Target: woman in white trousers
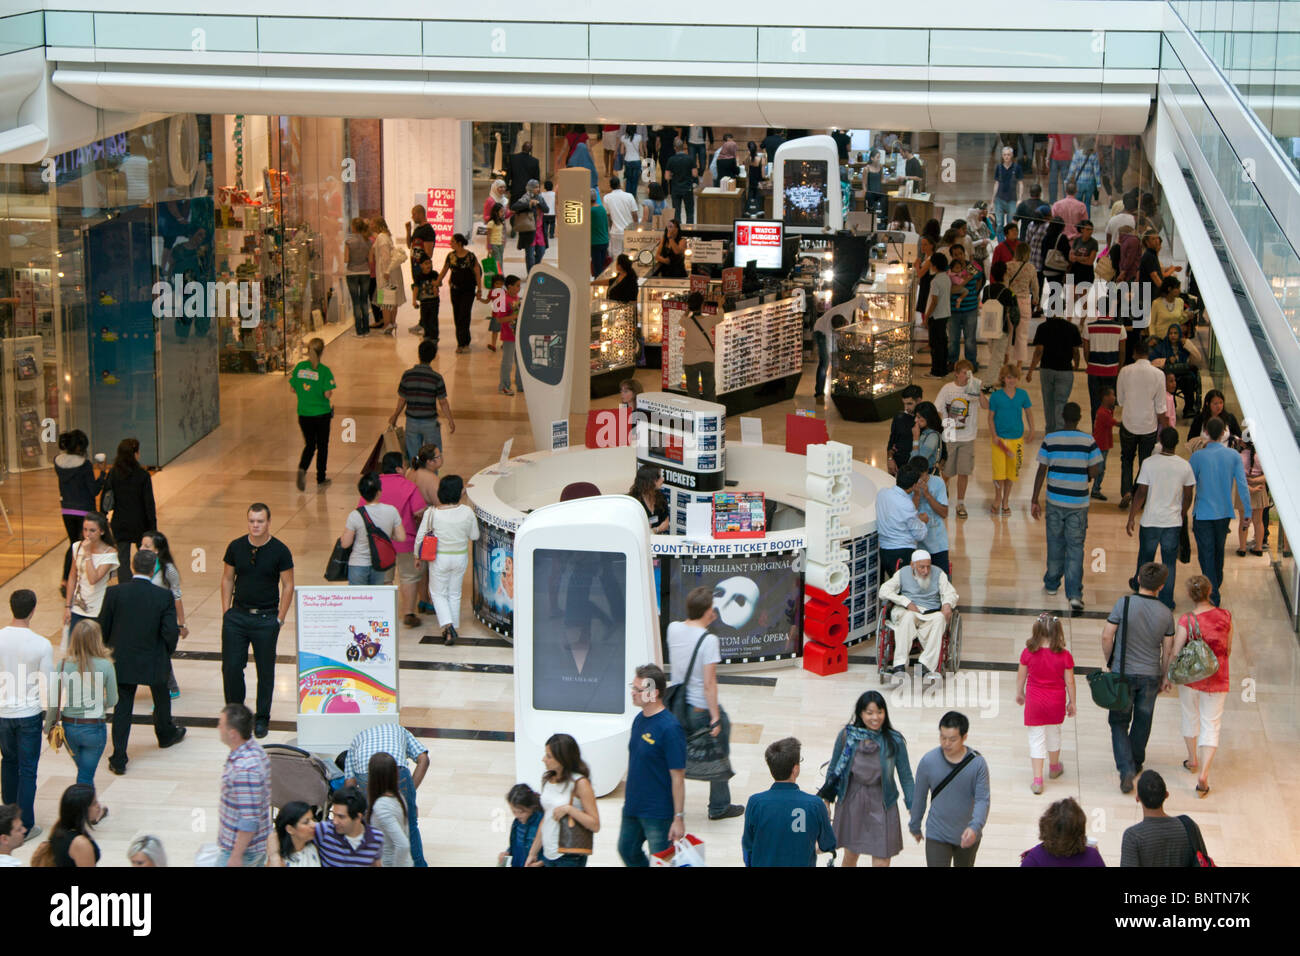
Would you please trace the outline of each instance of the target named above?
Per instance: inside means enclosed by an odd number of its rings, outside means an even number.
[[[426,545],[426,538],[436,538],[436,557],[429,564],[430,592],[445,644],[449,646],[454,644],[459,623],[463,581],[469,562],[471,543],[479,538],[479,528],[473,509],[462,503],[464,484],[460,475],[449,475],[441,478],[438,488],[438,504],[426,510],[416,537],[416,560],[424,560],[431,547]]]

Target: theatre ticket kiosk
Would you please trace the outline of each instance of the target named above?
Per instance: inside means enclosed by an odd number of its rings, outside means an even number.
[[[641,505],[629,496],[594,497],[548,505],[530,513],[520,525],[515,540],[514,672],[516,780],[529,781],[540,779],[545,742],[553,733],[566,732],[575,738],[591,771],[591,782],[598,796],[616,788],[627,765],[627,735],[638,708],[631,703],[629,687],[638,665],[661,662],[648,521]]]

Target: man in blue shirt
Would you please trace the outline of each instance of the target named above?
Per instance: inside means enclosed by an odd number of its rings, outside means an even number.
[[[1005,237],[1004,226],[1014,217],[1023,187],[1021,166],[1014,161],[1015,152],[1012,147],[1004,146],[1001,151],[1001,163],[995,167],[995,191],[993,199],[993,206],[997,231]]]
[[[1047,489],[1046,521],[1047,559],[1044,587],[1048,594],[1056,595],[1064,575],[1066,594],[1073,611],[1083,611],[1082,588],[1084,544],[1087,528],[1090,487],[1101,467],[1102,456],[1092,435],[1079,430],[1081,409],[1078,403],[1067,402],[1062,409],[1064,429],[1045,434],[1037,456],[1038,468],[1033,489],[1031,515],[1035,520],[1044,514],[1039,497],[1045,482]]]
[[[918,516],[925,516],[927,530],[925,539],[920,547],[930,553],[932,564],[950,575],[951,571],[949,561],[949,541],[945,523],[949,512],[949,502],[943,477],[928,474],[928,460],[922,456],[915,456],[909,462],[909,467],[922,475],[916,486],[919,495]]]
[[[1211,418],[1203,428],[1210,443],[1193,453],[1190,462],[1196,481],[1196,492],[1193,513],[1193,532],[1197,545],[1198,559],[1202,573],[1211,583],[1211,602],[1217,607],[1220,602],[1220,586],[1222,581],[1226,538],[1233,513],[1232,486],[1235,481],[1244,512],[1243,521],[1249,521],[1252,514],[1249,491],[1241,456],[1221,443],[1225,430],[1225,423],[1220,418]]]
[[[684,815],[686,740],[682,727],[662,702],[667,685],[666,675],[657,665],[649,664],[637,667],[631,688],[632,702],[643,711],[634,718],[629,741],[629,760],[618,849],[625,866],[648,867],[650,862],[642,846],[647,843],[652,854],[666,849],[685,834]]]
[[[796,738],[788,737],[770,744],[765,752],[765,759],[775,782],[769,790],[752,795],[747,803],[742,841],[742,852],[745,865],[753,867],[815,867],[817,851],[832,852],[837,845],[825,801],[799,789],[797,782],[801,765],[801,744]]]
[[[908,563],[913,550],[922,546],[926,538],[929,518],[918,513],[919,490],[917,486],[922,474],[909,466],[901,470],[896,479],[896,486],[881,490],[877,495],[875,504],[880,565],[883,577],[893,574],[900,562]]]

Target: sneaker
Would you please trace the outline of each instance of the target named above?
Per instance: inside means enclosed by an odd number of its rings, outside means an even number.
[[[741,805],[732,804],[722,811],[718,813],[708,813],[708,820],[719,820],[741,816],[745,813],[745,808]]]
[[[411,327],[408,331],[412,334],[417,335],[423,335],[423,330],[420,326],[416,325]]]
[[[1084,611],[1084,603],[1081,598],[1070,599],[1069,603],[1072,611],[1079,612]]]
[[[1044,585],[1044,591],[1049,595],[1054,596],[1059,593],[1059,585],[1054,588],[1050,588]]]
[[[318,480],[317,485],[318,490],[323,489],[333,484],[331,479],[326,478],[322,480]]]
[[[418,612],[426,614],[433,614],[437,612],[431,603],[424,601],[419,601],[417,607]]]
[[[407,614],[403,620],[403,626],[410,628],[415,628],[421,625],[421,620],[416,614]]]
[[[1063,764],[1055,764],[1049,766],[1049,778],[1056,779],[1063,775],[1065,771]]]
[[[307,474],[305,469],[301,469],[297,470],[296,483],[297,488],[300,492],[305,490],[306,474]]]
[[[1131,793],[1134,788],[1134,774],[1123,774],[1121,777],[1120,788],[1122,793],[1127,794]]]
[[[1098,491],[1092,492],[1090,497],[1095,500],[1104,501],[1109,500],[1107,496]]]
[[[1121,510],[1128,510],[1132,501],[1131,495],[1123,495],[1118,505]]]
[[[1042,778],[1034,778],[1031,784],[1031,790],[1035,795],[1042,794],[1044,788]]]
[[[179,698],[180,694],[179,688],[175,688],[169,690],[170,699],[175,700]]]

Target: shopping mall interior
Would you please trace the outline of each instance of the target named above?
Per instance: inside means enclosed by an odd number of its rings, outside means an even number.
[[[184,742],[163,751],[153,741],[148,693],[138,694],[128,772],[99,767],[94,786],[112,815],[94,829],[104,866],[125,866],[133,839],[157,834],[173,865],[188,865],[215,834],[221,773],[223,555],[254,501],[269,505],[272,534],[291,549],[298,588],[331,587],[323,575],[428,329],[406,285],[391,336],[370,329],[349,289],[352,222],[381,218],[409,254],[412,206],[423,206],[436,233],[432,268],[441,270],[456,232],[487,268],[531,282],[519,234],[506,223],[500,263],[485,222],[499,179],[513,199],[525,193],[518,158],[531,153],[544,196],[566,167],[587,167],[602,196],[634,165],[614,143],[637,143],[636,225],[561,211],[541,267],[585,268],[589,230],[612,227],[575,329],[592,348],[558,414],[539,410],[542,388],[506,389],[487,285],[472,310],[469,347],[456,348],[451,299],[442,291],[436,369],[446,383],[441,475],[462,475],[482,529],[464,583],[458,640],[448,647],[431,611],[417,628],[394,620],[392,701],[432,761],[417,798],[424,853],[431,866],[492,866],[508,841],[510,787],[541,782],[542,763],[521,771],[515,750],[534,718],[520,709],[521,649],[510,609],[492,599],[528,514],[586,478],[605,496],[628,492],[644,449],[581,449],[591,411],[617,410],[626,378],[648,393],[686,394],[681,341],[688,292],[701,291],[725,313],[713,357],[732,491],[768,493],[765,541],[783,562],[792,630],[775,644],[743,643],[717,667],[719,700],[730,718],[731,799],[739,805],[772,783],[763,752],[784,736],[803,741],[802,787],[813,792],[861,692],[882,688],[914,762],[939,743],[939,716],[960,709],[989,768],[991,801],[977,865],[1014,866],[1039,839],[1038,819],[1051,801],[1074,797],[1106,865],[1119,866],[1122,834],[1143,811],[1119,786],[1105,712],[1090,701],[1084,676],[1103,667],[1102,630],[1137,569],[1139,537],[1125,526],[1118,433],[1087,522],[1081,609],[1044,587],[1045,522],[1031,511],[1042,426],[1040,380],[1022,381],[1037,416],[1007,508],[993,514],[991,418],[981,413],[965,517],[946,517],[952,584],[959,596],[960,660],[935,688],[883,683],[876,664],[879,608],[874,492],[889,485],[890,425],[910,384],[935,403],[941,386],[918,305],[917,233],[963,220],[986,266],[1000,237],[997,169],[1010,147],[1019,204],[1035,186],[1049,205],[1075,189],[1104,252],[1122,219],[1156,233],[1185,305],[1191,383],[1173,402],[1183,458],[1216,391],[1268,479],[1263,525],[1231,520],[1221,591],[1234,625],[1228,691],[1210,793],[1187,771],[1177,692],[1158,698],[1145,763],[1166,779],[1169,813],[1191,813],[1220,867],[1300,863],[1299,777],[1286,748],[1300,744],[1300,572],[1288,540],[1300,525],[1300,440],[1300,115],[1293,81],[1300,3],[1009,1],[1021,30],[989,30],[968,4],[818,17],[800,26],[767,0],[735,11],[753,23],[710,27],[671,3],[646,24],[603,23],[585,9],[538,24],[525,4],[505,0],[494,22],[413,17],[408,7],[374,2],[362,21],[299,3],[203,5],[191,16],[148,1],[121,12],[87,4],[0,0],[0,583],[38,595],[32,627],[61,649],[67,533],[55,466],[59,435],[79,429],[110,463],[121,440],[136,437],[182,583],[185,635],[172,659]],[[845,670],[821,675],[806,660],[803,462],[794,430],[852,447],[854,533],[872,552],[850,549]],[[1059,617],[1078,672],[1078,711],[1062,725],[1062,773],[1035,794],[1016,672],[1022,650],[1040,613]],[[666,664],[661,629],[681,617],[689,580],[713,584],[686,532],[684,503],[713,497],[679,491],[654,549],[654,654]],[[289,373],[318,338],[335,381],[326,488],[296,480],[303,439]],[[700,171],[685,226],[693,278],[664,276],[655,258],[674,204],[654,205],[675,135]],[[302,623],[292,609],[279,636],[268,744],[306,743]],[[255,287],[258,321],[204,309],[159,315],[157,282]],[[686,782],[686,830],[705,841],[710,866],[740,866],[743,817],[708,819],[706,782]],[[47,834],[77,769],[64,753],[41,756],[34,815]],[[591,866],[617,866],[623,784],[602,791]],[[785,247],[756,273],[735,250],[741,223],[782,223]],[[619,305],[607,292],[618,252],[630,255],[637,288]],[[1201,569],[1195,548],[1177,567],[1176,617],[1192,609],[1184,582]],[[817,323],[830,310],[826,387],[817,395]],[[1069,395],[1092,421],[1086,372],[1080,364]],[[925,866],[926,854],[908,839],[893,865]],[[790,190],[821,175],[812,211]],[[569,429],[561,447],[539,441],[559,418]],[[640,660],[626,657],[621,694]],[[1044,316],[1022,316],[1031,338]]]

